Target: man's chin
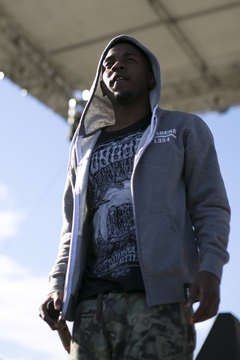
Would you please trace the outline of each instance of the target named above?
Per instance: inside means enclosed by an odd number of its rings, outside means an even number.
[[[117,92],[114,94],[115,100],[120,101],[124,101],[128,100],[132,98],[132,92],[130,91],[125,91],[121,92]]]

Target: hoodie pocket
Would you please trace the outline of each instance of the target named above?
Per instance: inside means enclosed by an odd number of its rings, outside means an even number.
[[[197,257],[189,256],[186,246],[171,216],[167,215],[156,215],[149,217],[140,219],[138,226],[139,250],[140,256],[146,275],[157,277],[169,274],[169,277],[173,275],[177,277],[187,276],[189,272],[190,268],[194,267],[194,263]],[[190,238],[188,241],[192,241]]]

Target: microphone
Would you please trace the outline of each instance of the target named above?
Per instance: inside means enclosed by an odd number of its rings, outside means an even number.
[[[70,333],[67,325],[62,329],[58,330],[58,333],[64,347],[67,352],[70,353],[71,334]],[[46,306],[48,314],[52,319],[58,319],[60,312],[59,310],[55,310],[53,303],[53,299],[49,300]]]

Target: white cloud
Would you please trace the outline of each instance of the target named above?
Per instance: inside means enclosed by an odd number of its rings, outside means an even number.
[[[9,195],[9,190],[7,186],[3,183],[0,183],[0,201],[6,201],[7,198],[8,200],[10,193]]]
[[[40,358],[55,360],[67,359],[68,356],[62,345],[57,333],[52,331],[39,317],[38,309],[48,291],[47,278],[37,277],[31,275],[23,266],[19,265],[16,261],[9,257],[0,255],[0,284],[1,282],[0,291],[0,342],[11,344],[13,348],[21,347],[21,349],[26,348],[26,354],[33,351],[42,355]],[[16,359],[8,357],[1,348],[0,358],[7,360],[19,360],[24,356],[20,354]],[[30,360],[27,354],[23,360]]]
[[[15,202],[10,193],[10,189],[4,183],[0,183],[0,202],[1,206],[0,213],[0,241],[6,240],[8,239],[16,236],[19,230],[21,224],[25,219],[26,217],[24,212],[19,210],[15,209]]]
[[[1,255],[0,258],[1,262],[0,273],[0,277],[3,279],[7,279],[8,277],[9,281],[11,277],[15,277],[17,274],[17,277],[21,276],[19,277],[27,276],[28,273],[26,269],[16,263],[12,258],[5,256]]]
[[[13,237],[17,235],[20,225],[23,221],[24,221],[25,217],[24,213],[16,210],[4,210],[0,211],[0,240],[5,240]]]

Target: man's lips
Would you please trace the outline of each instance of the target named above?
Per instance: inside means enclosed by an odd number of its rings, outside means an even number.
[[[128,76],[127,76],[124,74],[115,74],[113,78],[113,79],[110,80],[110,85],[113,86],[116,82],[127,81],[129,80]]]

